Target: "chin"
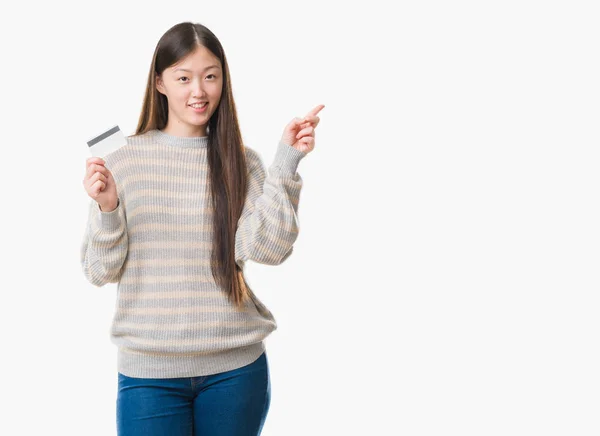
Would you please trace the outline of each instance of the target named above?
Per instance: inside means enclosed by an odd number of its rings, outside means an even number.
[[[188,124],[197,128],[205,126],[207,127],[208,126],[208,122],[207,122],[189,121]]]

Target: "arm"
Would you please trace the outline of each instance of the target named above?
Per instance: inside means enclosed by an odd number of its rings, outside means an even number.
[[[122,273],[122,266],[127,255],[128,247],[128,239],[126,221],[124,210],[119,197],[116,209],[109,212],[102,211],[96,201],[92,200],[84,239],[81,248],[81,263],[83,272],[88,281],[94,285],[99,287],[111,282],[118,282]]]
[[[235,240],[235,253],[236,263],[242,267],[248,259],[261,264],[272,265],[279,265],[290,256],[299,231],[298,210],[299,197],[303,182],[296,170],[300,161],[306,154],[280,141],[267,177],[261,158],[254,150],[246,148],[249,175],[247,196],[242,214],[239,220]]]

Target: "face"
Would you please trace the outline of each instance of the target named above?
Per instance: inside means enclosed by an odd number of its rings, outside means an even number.
[[[193,52],[176,64],[169,67],[162,74],[156,78],[156,86],[158,91],[166,96],[168,101],[168,121],[164,131],[177,136],[207,136],[206,127],[210,118],[216,109],[220,101],[223,83],[222,67],[219,59],[210,52],[206,47],[200,46]],[[197,109],[189,105],[202,102],[208,105]]]

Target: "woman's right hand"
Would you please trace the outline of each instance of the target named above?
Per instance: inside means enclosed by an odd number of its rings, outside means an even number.
[[[84,187],[89,196],[97,202],[103,212],[112,212],[118,205],[118,196],[115,181],[110,171],[105,166],[104,160],[98,157],[91,157],[86,160],[86,173],[83,182]]]

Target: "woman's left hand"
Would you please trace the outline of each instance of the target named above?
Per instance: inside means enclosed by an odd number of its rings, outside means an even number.
[[[306,154],[313,150],[315,145],[315,129],[321,119],[316,114],[325,107],[323,104],[317,106],[313,109],[303,118],[295,117],[285,128],[280,142],[282,142],[291,146]]]

